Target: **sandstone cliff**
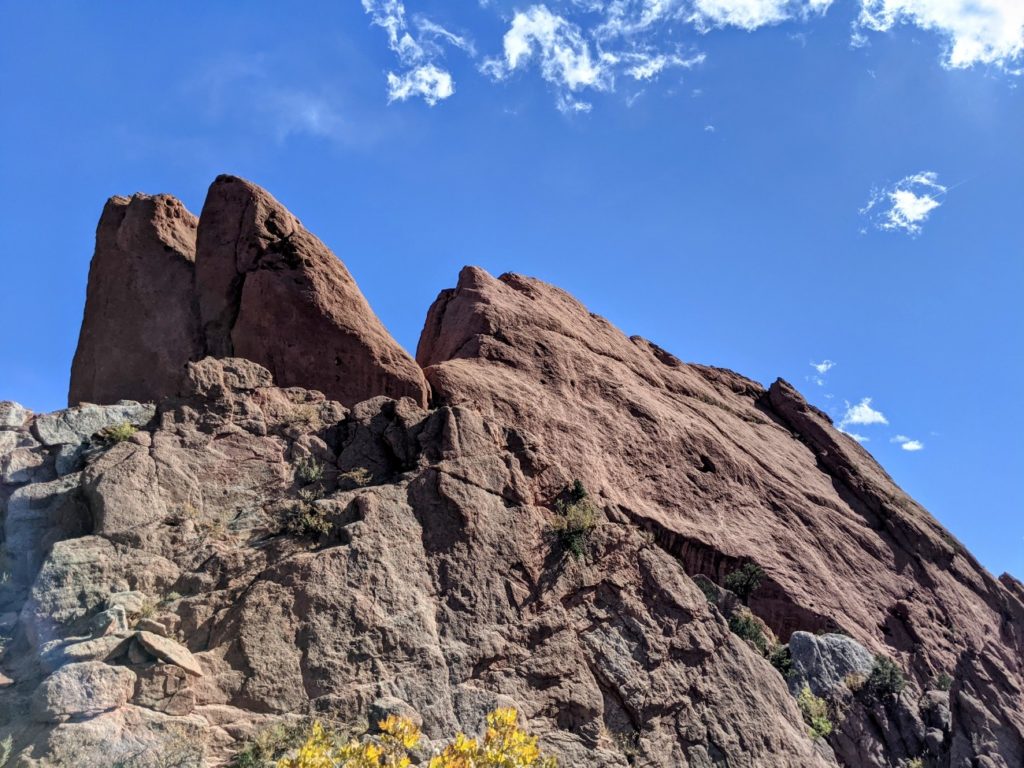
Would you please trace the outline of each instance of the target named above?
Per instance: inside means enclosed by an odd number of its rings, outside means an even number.
[[[419,367],[385,330],[343,264],[268,192],[238,177],[220,176],[212,183],[199,220],[169,195],[110,199],[98,226],[81,335],[71,374],[69,405],[85,402],[108,404],[125,398],[153,402],[178,393],[187,363],[204,357],[240,355],[267,367],[281,385],[312,387],[349,406],[373,396],[409,397],[424,405],[428,393]]]
[[[533,279],[467,268],[429,311],[414,365],[380,326],[342,265],[265,192],[236,178],[219,178],[200,217],[196,267],[181,269],[167,321],[184,330],[156,389],[145,389],[143,349],[158,343],[157,328],[110,338],[130,361],[120,376],[98,364],[74,374],[116,396],[157,401],[78,406],[52,414],[32,414],[12,403],[0,404],[0,488],[8,578],[0,588],[0,630],[6,638],[0,673],[0,740],[10,735],[11,766],[223,766],[278,725],[318,719],[357,734],[391,711],[414,716],[433,743],[460,730],[476,734],[490,708],[513,705],[562,766],[801,766],[918,766],[1012,768],[1024,764],[1024,587],[1007,575],[996,581],[856,444],[781,379],[767,389],[730,371],[686,364],[643,339],[627,337],[562,291]],[[107,314],[99,297],[113,295],[105,263],[136,259],[164,278],[160,257],[191,266],[189,237],[168,238],[158,213],[179,208],[168,198],[139,197],[109,205],[139,209],[138,225],[113,248],[99,235],[81,344],[95,357],[125,318]],[[145,297],[155,278],[131,278],[123,290]]]

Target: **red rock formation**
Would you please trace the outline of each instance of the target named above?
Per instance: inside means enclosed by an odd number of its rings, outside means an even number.
[[[270,369],[279,385],[311,387],[347,405],[378,395],[413,398],[418,404],[425,404],[428,389],[419,367],[385,330],[343,264],[291,214],[264,190],[238,177],[219,176],[211,186],[200,219],[197,248],[197,277],[199,308],[209,354],[221,357],[233,355],[250,359]]]
[[[955,677],[952,766],[987,757],[992,765],[1024,765],[1024,640],[1019,585],[995,581],[929,514],[901,491],[863,448],[843,434],[787,384],[779,380],[769,390],[730,371],[685,364],[644,339],[628,338],[561,290],[513,273],[495,279],[480,269],[465,268],[456,289],[443,291],[429,312],[417,354],[439,404],[473,407],[540,449],[532,467],[538,499],[550,498],[576,476],[613,506],[621,517],[652,531],[661,547],[680,559],[690,574],[704,573],[718,579],[744,560],[755,560],[768,574],[749,604],[784,641],[795,630],[842,629],[872,649],[896,656],[923,688],[943,671]],[[858,736],[861,750],[875,737]]]
[[[165,195],[149,196],[137,194],[130,198],[114,197],[107,202],[97,228],[95,254],[91,263],[85,310],[78,345],[72,367],[68,404],[87,402],[107,404],[123,399],[154,401],[177,391],[184,376],[186,363],[202,354],[202,342],[192,301],[197,219],[175,198]]]
[[[186,363],[207,355],[244,357],[267,367],[282,385],[315,389],[348,405],[377,396],[410,397],[423,406],[428,390],[421,370],[380,323],[344,265],[267,192],[243,179],[221,175],[211,187],[198,223],[179,201],[165,195],[110,199],[97,229],[96,252],[91,266],[85,315],[72,370],[69,402],[113,403],[121,399],[156,401],[180,392]]]

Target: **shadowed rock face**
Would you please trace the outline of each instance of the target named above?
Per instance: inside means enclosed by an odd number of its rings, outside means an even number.
[[[184,376],[186,363],[202,355],[203,345],[194,304],[194,271],[197,219],[173,196],[137,194],[130,198],[114,197],[106,203],[97,229],[95,253],[90,268],[85,310],[78,345],[72,366],[69,402],[113,403],[124,398],[151,402],[176,391]]]
[[[427,400],[427,385],[419,367],[382,326],[343,264],[266,191],[242,179],[222,175],[211,186],[199,222],[176,199],[165,195],[110,199],[97,229],[96,251],[91,265],[86,310],[72,372],[68,403],[91,402],[105,404],[125,399],[156,401],[179,393],[186,364],[208,354],[220,357],[241,356],[266,366],[281,385],[314,388],[349,406],[373,396],[410,397],[423,406]]]
[[[425,405],[427,389],[420,369],[383,328],[344,265],[267,192],[237,177],[221,176],[211,185],[200,220],[197,250],[197,279],[199,307],[208,353],[220,357],[241,356],[267,367],[281,386],[300,386],[318,390],[348,405],[374,395],[407,396]]]

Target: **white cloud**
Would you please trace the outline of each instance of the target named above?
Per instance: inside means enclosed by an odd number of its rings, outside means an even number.
[[[388,102],[403,101],[415,96],[421,97],[431,107],[454,94],[454,82],[450,72],[435,63],[444,56],[446,44],[475,56],[475,50],[471,41],[450,31],[422,16],[415,16],[415,37],[409,26],[404,5],[400,0],[362,0],[363,9],[371,18],[371,23],[384,29],[387,33],[389,46],[406,70],[399,73],[387,72]]]
[[[630,53],[617,56],[613,55],[617,60],[632,63],[626,69],[626,74],[634,79],[643,81],[650,80],[666,69],[674,67],[689,68],[703,63],[706,58],[704,54],[699,54],[689,57],[685,57],[675,54]]]
[[[888,31],[898,24],[912,24],[923,29],[933,31],[945,38],[947,45],[943,61],[946,66],[953,68],[963,68],[981,64],[992,65],[1007,69],[1024,57],[1024,3],[1019,0],[861,0],[861,9],[858,21],[859,28],[876,31]]]
[[[807,378],[819,386],[824,386],[825,382],[825,374],[835,366],[835,362],[825,358],[822,362],[816,363],[812,361],[809,365],[814,368],[816,373]]]
[[[949,189],[938,182],[938,175],[931,171],[923,171],[904,178],[892,185],[879,190],[874,190],[866,206],[859,212],[870,219],[878,229],[889,231],[900,231],[913,236],[918,235],[931,213],[942,204],[938,198],[944,195]]]
[[[393,76],[401,83],[417,83],[416,68],[430,66],[452,77],[444,58],[451,53],[468,56],[480,71],[498,81],[534,65],[553,88],[557,106],[565,112],[585,112],[591,109],[582,92],[615,92],[617,76],[647,83],[672,68],[689,68],[703,62],[703,55],[692,52],[693,30],[706,35],[727,27],[751,31],[784,23],[809,23],[824,16],[835,0],[568,0],[520,5],[510,17],[501,40],[493,39],[487,44],[491,55],[479,61],[474,41],[418,13],[408,13],[402,0],[360,0],[373,25],[382,28],[402,70]],[[935,33],[947,43],[942,63],[947,67],[994,66],[1008,73],[1024,74],[1024,0],[856,0],[857,15],[850,38],[851,48],[869,44],[869,36],[905,25]],[[934,193],[897,189],[886,200],[893,215],[888,228],[917,233],[921,222],[940,204]],[[445,5],[445,14],[476,12],[491,16],[505,13],[510,4],[480,0],[476,3]],[[409,93],[438,102],[437,89],[424,92],[413,87]],[[807,32],[791,31],[788,36],[805,43]]]
[[[397,75],[389,72],[387,76],[388,88],[388,102],[403,101],[415,96],[421,96],[428,105],[433,106],[442,100],[447,98],[454,94],[454,87],[451,75],[446,71],[440,69],[430,64],[426,64],[415,68],[401,75]]]
[[[891,438],[889,442],[899,444],[903,450],[914,452],[919,451],[924,449],[924,445],[921,441],[899,434]]]
[[[480,70],[497,80],[504,80],[517,70],[524,70],[533,63],[537,64],[543,79],[554,86],[557,93],[556,104],[561,111],[568,113],[589,112],[593,106],[576,95],[587,89],[598,92],[614,92],[616,74],[621,73],[640,82],[651,81],[669,68],[691,68],[705,61],[705,54],[684,55],[677,50],[660,50],[635,44],[624,50],[606,50],[601,43],[646,26],[650,21],[638,22],[639,26],[626,24],[626,3],[615,0],[606,8],[595,6],[594,10],[606,10],[611,21],[590,31],[541,5],[535,5],[515,14],[504,37],[502,55],[485,59]],[[654,0],[643,0],[639,14],[650,13],[652,19],[667,9],[668,4]]]
[[[689,19],[702,31],[717,27],[734,26],[751,31],[763,26],[772,25],[793,19],[805,19],[814,14],[824,14],[831,4],[832,0],[694,0],[692,13]]]
[[[578,26],[540,5],[531,7],[525,12],[516,13],[503,40],[504,54],[502,58],[487,59],[483,66],[484,71],[497,79],[504,79],[514,70],[525,67],[535,57],[539,62],[542,76],[545,80],[571,92],[587,87],[605,90],[612,84],[611,62],[594,52]]]
[[[865,443],[870,441],[870,438],[856,433],[846,431],[840,427],[839,431],[847,435],[859,443]]]
[[[852,424],[857,425],[874,425],[878,424],[885,425],[889,423],[883,413],[871,407],[872,398],[866,397],[855,405],[851,405],[848,401],[846,404],[846,411],[839,424],[839,428],[843,429],[847,426]]]
[[[473,42],[466,37],[454,33],[422,16],[417,16],[414,21],[420,33],[421,40],[441,40],[448,44],[465,52],[471,56],[476,56],[476,50]]]

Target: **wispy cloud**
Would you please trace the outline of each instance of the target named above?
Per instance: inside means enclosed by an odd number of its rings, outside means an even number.
[[[437,63],[444,57],[446,47],[450,46],[475,56],[474,44],[466,37],[452,32],[421,15],[415,16],[412,26],[407,22],[405,5],[398,0],[361,0],[364,9],[371,19],[371,23],[385,30],[390,48],[396,55],[404,70],[397,73],[390,70],[386,75],[389,102],[402,101],[419,96],[431,107],[454,94],[454,81],[449,71]]]
[[[903,232],[912,236],[920,234],[923,225],[928,219],[931,213],[942,205],[941,199],[949,189],[938,182],[938,174],[932,171],[924,171],[905,177],[894,184],[873,191],[868,203],[859,211],[879,230]]]
[[[815,369],[815,373],[809,376],[808,380],[819,386],[825,386],[825,375],[835,366],[834,362],[828,359],[825,359],[820,362],[811,362],[810,366]]]
[[[976,65],[992,65],[1009,71],[1024,58],[1024,3],[1019,0],[861,0],[861,10],[857,24],[858,30],[886,32],[901,24],[913,25],[937,33],[946,39],[947,44],[943,59],[945,65],[952,68],[964,68]]]
[[[605,45],[617,35],[629,34],[632,28],[627,28],[617,15],[608,17],[615,20],[588,34],[581,26],[541,5],[536,5],[515,14],[503,39],[503,52],[484,61],[480,69],[495,80],[504,80],[513,73],[536,64],[543,79],[555,88],[558,108],[567,113],[589,112],[592,105],[579,96],[585,91],[610,92],[615,89],[616,75],[622,74],[638,81],[650,81],[670,68],[691,68],[703,62],[705,57],[700,53],[684,55],[677,51],[662,51],[635,46],[625,49]]]
[[[902,449],[906,451],[913,452],[923,450],[925,446],[920,440],[913,439],[901,434],[898,434],[891,438],[890,443],[899,444]]]
[[[691,68],[705,59],[693,46],[694,32],[707,36],[727,27],[751,31],[784,23],[811,24],[829,11],[835,0],[570,0],[557,3],[522,4],[506,17],[507,4],[487,2],[452,4],[445,13],[503,15],[504,32],[478,45],[471,39],[422,14],[407,12],[402,0],[360,0],[373,25],[382,28],[401,68],[387,74],[390,101],[419,96],[432,105],[454,94],[454,80],[445,59],[454,52],[472,59],[474,67],[497,82],[535,66],[554,92],[557,106],[567,113],[588,112],[592,106],[582,94],[615,92],[617,76],[647,82],[673,69]],[[942,60],[947,67],[994,66],[1008,73],[1024,73],[1024,3],[1020,0],[857,0],[860,12],[853,26],[851,42],[856,46],[868,44],[871,35],[904,26],[936,32],[948,42]],[[936,197],[902,194],[899,205],[912,226],[916,217],[926,217]],[[434,83],[448,81],[452,88],[421,87],[429,75]],[[793,32],[790,37],[806,42],[806,32]]]
[[[239,129],[259,131],[283,143],[293,136],[303,135],[343,142],[354,140],[354,129],[340,104],[343,99],[337,88],[332,88],[330,83],[321,82],[316,89],[286,84],[277,76],[273,55],[260,55],[249,57],[226,56],[204,66],[201,73],[185,81],[183,86],[191,102],[206,118],[220,122],[230,122]]]
[[[715,27],[734,26],[750,31],[763,27],[794,19],[804,20],[815,14],[824,14],[831,4],[832,0],[694,0],[689,18],[702,32]]]

